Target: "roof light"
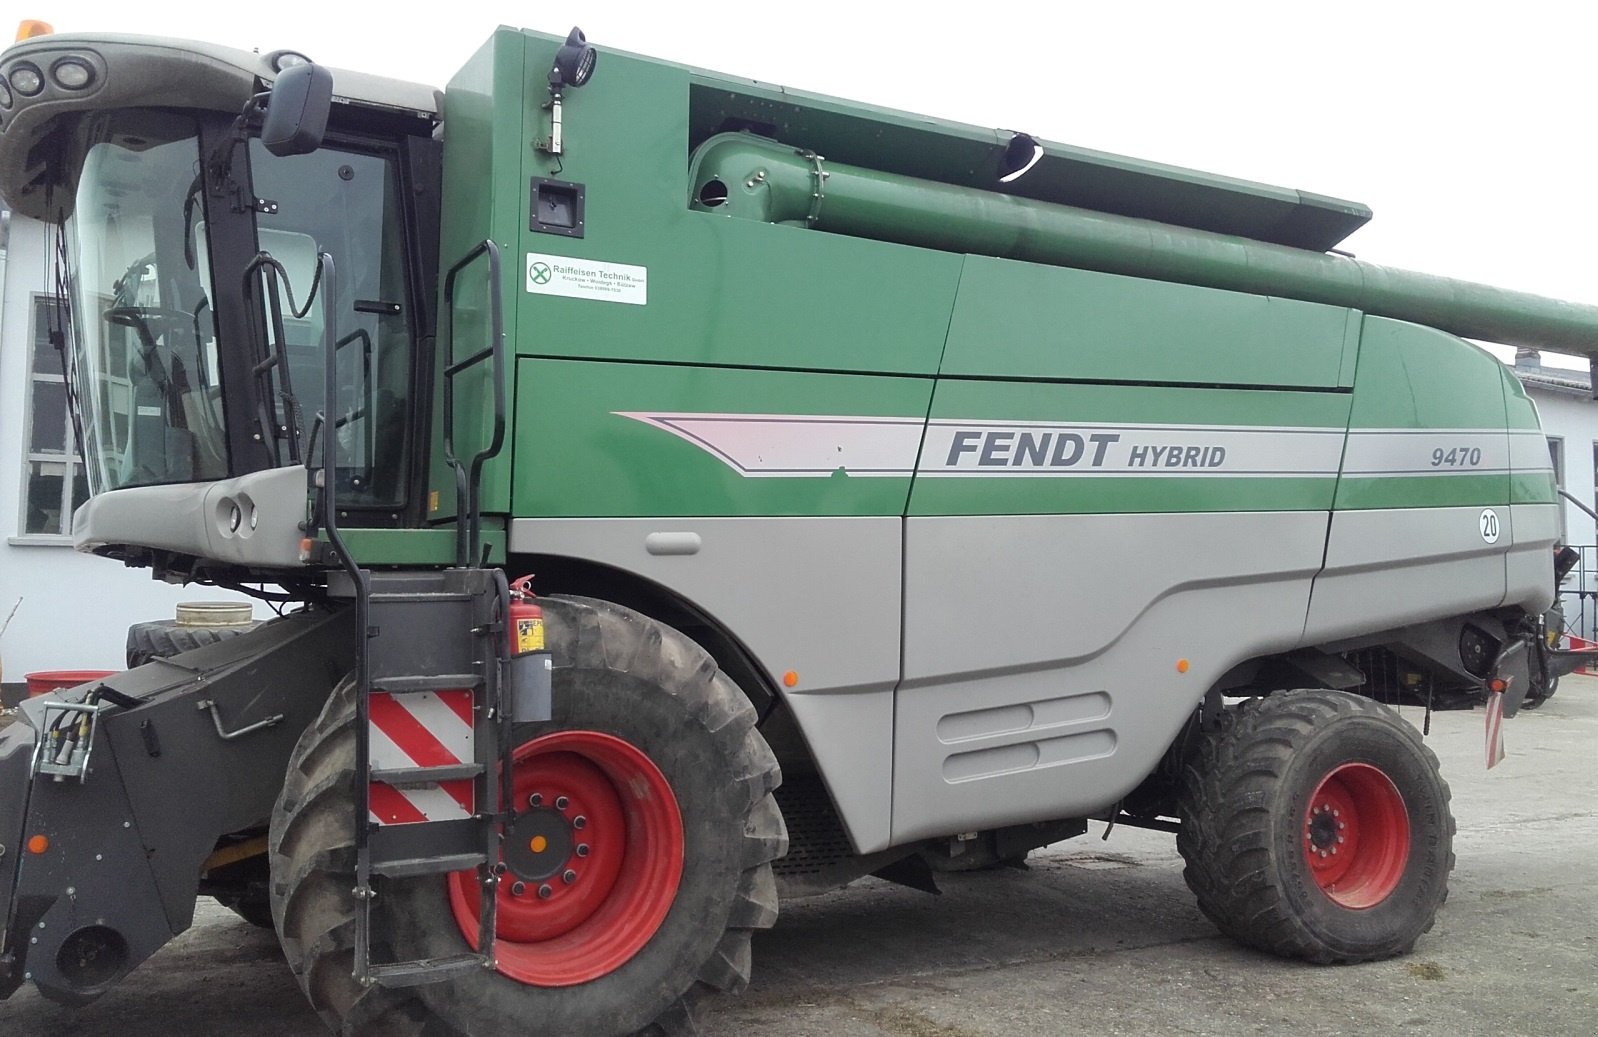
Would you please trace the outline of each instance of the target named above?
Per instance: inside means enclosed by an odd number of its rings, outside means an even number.
[[[51,78],[61,87],[70,90],[80,90],[89,86],[95,79],[94,69],[82,59],[68,57],[57,62],[51,67]]]
[[[552,91],[557,92],[564,86],[575,88],[585,85],[591,77],[597,61],[597,53],[586,41],[586,37],[580,28],[573,27],[565,43],[558,50],[549,77]]]
[[[43,75],[36,66],[24,63],[14,66],[11,70],[9,75],[10,83],[17,93],[25,97],[31,97],[36,95],[42,90],[44,83]]]
[[[54,30],[50,24],[39,20],[27,19],[21,21],[17,30],[15,42],[22,42],[29,39],[53,34]]]

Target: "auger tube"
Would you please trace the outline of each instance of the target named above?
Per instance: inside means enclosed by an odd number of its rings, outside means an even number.
[[[1463,337],[1587,356],[1598,356],[1598,307],[1377,265],[1348,256],[1305,250],[985,191],[979,191],[833,162],[802,149],[743,133],[726,133],[707,140],[694,154],[690,168],[691,208],[732,216],[937,249],[1028,261],[1349,307],[1371,314],[1431,326]]]

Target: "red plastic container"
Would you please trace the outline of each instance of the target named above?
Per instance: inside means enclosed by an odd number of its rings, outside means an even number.
[[[71,688],[88,682],[112,676],[118,671],[88,670],[58,670],[54,671],[41,671],[25,674],[25,679],[29,696],[33,697],[64,689]]]

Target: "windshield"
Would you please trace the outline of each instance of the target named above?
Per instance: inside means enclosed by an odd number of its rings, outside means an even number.
[[[215,479],[229,474],[210,271],[195,246],[196,226],[203,221],[198,127],[191,117],[148,111],[124,111],[106,114],[91,132],[72,214],[65,227],[70,307],[86,469],[94,493],[127,486]]]

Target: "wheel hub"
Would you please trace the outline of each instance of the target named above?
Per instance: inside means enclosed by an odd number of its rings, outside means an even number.
[[[681,880],[684,848],[681,814],[671,785],[647,755],[623,739],[595,731],[562,731],[529,741],[514,751],[512,787],[519,813],[503,834],[502,862],[509,874],[497,886],[495,961],[498,972],[534,986],[570,986],[596,979],[625,964],[649,941],[669,912]],[[449,876],[450,905],[464,937],[476,949],[481,895],[475,870]]]
[[[570,820],[559,811],[547,808],[536,808],[519,815],[504,837],[504,861],[511,873],[525,882],[536,883],[561,873],[574,856],[576,842]]]
[[[1306,810],[1302,832],[1302,847],[1311,875],[1320,889],[1337,904],[1352,909],[1366,909],[1381,903],[1397,889],[1409,856],[1410,824],[1404,799],[1391,779],[1380,769],[1365,763],[1347,763],[1333,769],[1318,783]]]

